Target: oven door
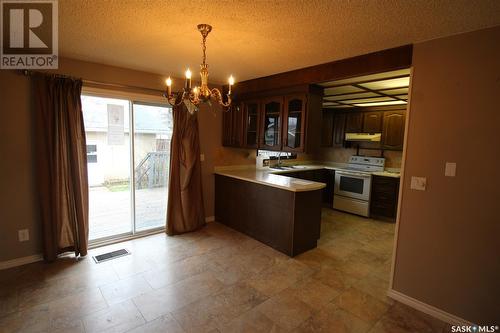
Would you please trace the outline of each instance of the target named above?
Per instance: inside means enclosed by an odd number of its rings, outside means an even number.
[[[353,172],[339,171],[335,172],[334,195],[340,195],[345,197],[358,199],[360,200],[369,201],[370,197],[371,175]]]

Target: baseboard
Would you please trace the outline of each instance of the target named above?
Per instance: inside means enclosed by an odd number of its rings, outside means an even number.
[[[14,259],[0,262],[0,270],[2,270],[23,265],[40,261],[44,260],[42,254],[35,254],[37,255],[33,255]]]
[[[473,323],[446,312],[442,310],[430,305],[408,296],[392,289],[389,289],[387,293],[388,297],[415,309],[434,317],[444,322],[448,323],[452,325],[473,325]]]
[[[207,222],[211,222],[215,221],[215,216],[208,216],[210,217],[206,217],[205,220]]]

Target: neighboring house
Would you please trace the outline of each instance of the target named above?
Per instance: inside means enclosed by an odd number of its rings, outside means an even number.
[[[130,179],[130,133],[128,111],[128,106],[124,107],[124,127],[122,144],[108,144],[108,118],[107,103],[98,103],[93,97],[82,96],[83,111],[86,133],[88,172],[89,186],[101,186],[105,184],[127,181]],[[172,134],[172,124],[171,109],[141,105],[134,105],[134,147],[135,151],[134,164],[136,175],[136,181],[143,176],[149,159],[160,157],[164,175],[168,175],[168,164],[170,152],[170,142]]]

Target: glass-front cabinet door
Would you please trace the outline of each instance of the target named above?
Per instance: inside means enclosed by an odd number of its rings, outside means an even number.
[[[304,129],[305,125],[306,101],[306,94],[301,94],[299,95],[287,96],[285,99],[284,122],[283,134],[283,151],[304,151],[305,131]]]
[[[281,130],[282,110],[283,102],[282,98],[272,98],[263,100],[262,105],[262,120],[260,146],[259,148],[269,150],[281,150]]]
[[[259,101],[248,101],[243,103],[244,117],[244,146],[248,148],[257,148],[258,144],[259,132],[258,134],[259,126]]]

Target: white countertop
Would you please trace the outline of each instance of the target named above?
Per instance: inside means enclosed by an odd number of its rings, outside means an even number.
[[[221,175],[243,180],[274,187],[295,192],[312,191],[321,189],[327,186],[326,184],[318,182],[303,180],[290,177],[280,174],[289,172],[286,170],[259,170],[255,169],[238,169],[228,170],[230,169],[216,171],[215,174]],[[297,169],[297,171],[304,170],[306,169]]]
[[[336,170],[341,169],[346,167],[346,164],[340,163],[326,163],[324,164],[301,164],[298,168],[286,170],[266,169],[257,169],[252,166],[241,166],[217,167],[215,173],[221,175],[274,187],[295,192],[310,191],[321,189],[327,186],[323,183],[293,178],[285,175],[289,173],[311,170],[327,169]],[[400,174],[398,169],[390,169],[389,171],[376,172],[372,173],[373,175],[399,178]]]

